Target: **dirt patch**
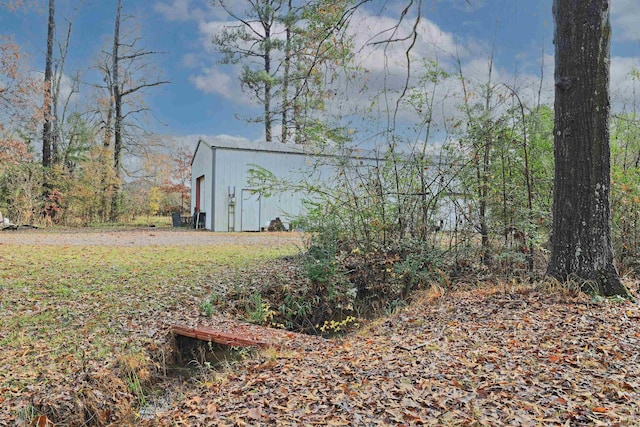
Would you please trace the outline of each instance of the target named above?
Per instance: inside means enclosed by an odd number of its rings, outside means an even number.
[[[93,230],[83,229],[29,230],[16,230],[0,232],[0,244],[50,245],[57,246],[61,245],[94,246],[121,246],[125,247],[148,246],[184,246],[227,245],[231,244],[240,245],[277,246],[303,243],[304,234],[291,232],[245,233],[217,233],[206,231],[186,230],[178,230],[170,228],[142,228],[122,230]]]

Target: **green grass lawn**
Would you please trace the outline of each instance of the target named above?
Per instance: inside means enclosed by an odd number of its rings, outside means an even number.
[[[237,245],[185,247],[42,246],[1,244],[0,252],[0,425],[13,423],[17,420],[29,421],[43,413],[52,418],[68,400],[68,409],[87,396],[92,383],[102,395],[116,392],[136,396],[140,385],[135,383],[153,374],[147,371],[154,366],[162,370],[160,346],[167,341],[167,329],[171,323],[197,318],[199,314],[198,306],[219,279],[225,275],[298,250],[295,246],[253,247]],[[73,424],[75,420],[62,413],[56,421],[61,424]],[[103,376],[106,371],[115,377],[107,381]],[[122,384],[126,385],[125,390],[117,390]],[[118,399],[114,393],[109,399]],[[105,413],[105,419],[112,415]]]

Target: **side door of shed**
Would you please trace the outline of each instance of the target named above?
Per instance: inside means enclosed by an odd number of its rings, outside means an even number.
[[[206,211],[205,206],[205,176],[203,175],[196,179],[195,198],[195,210],[199,212]]]
[[[260,219],[261,199],[261,195],[257,190],[249,189],[242,189],[241,200],[241,218],[240,231],[261,231]]]

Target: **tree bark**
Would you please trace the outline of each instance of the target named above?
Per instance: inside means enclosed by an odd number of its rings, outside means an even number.
[[[609,116],[610,110],[609,80],[610,70],[610,37],[609,0],[554,0],[553,9],[555,28],[555,107],[554,146],[555,168],[553,203],[553,221],[551,241],[552,253],[547,273],[561,281],[578,280],[585,292],[606,296],[619,295],[630,298],[628,291],[621,282],[613,262],[613,253],[611,241],[611,220],[609,200],[610,186]]]
[[[291,63],[291,46],[292,36],[291,31],[292,21],[291,17],[292,13],[292,1],[288,0],[288,12],[285,21],[285,41],[284,56],[285,54],[284,63],[284,73],[282,81],[282,116],[281,143],[287,143],[289,138],[288,120],[289,100],[289,87]]]
[[[48,168],[51,166],[52,158],[53,120],[52,113],[52,92],[53,72],[52,68],[53,60],[53,47],[55,35],[55,0],[49,0],[48,32],[47,33],[47,48],[44,79],[45,85],[43,112],[44,119],[43,132],[42,161],[43,167]],[[45,187],[48,185],[45,179]]]
[[[264,51],[264,69],[266,78],[264,84],[264,111],[265,133],[265,140],[268,142],[272,142],[272,122],[271,99],[271,93],[272,85],[270,80],[271,72],[271,26],[272,18],[267,23],[266,19],[263,26],[265,32]]]
[[[119,61],[120,31],[121,11],[122,5],[121,0],[118,0],[114,28],[114,35],[112,57],[112,90],[115,116],[114,121],[113,165],[116,181],[113,190],[111,204],[110,218],[112,222],[117,221],[119,210],[120,191],[119,186],[119,181],[121,177],[122,133],[122,124],[123,120],[122,109],[122,99],[119,78]]]

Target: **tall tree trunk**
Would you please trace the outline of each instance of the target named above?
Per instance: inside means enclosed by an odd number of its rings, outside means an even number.
[[[272,84],[270,79],[271,71],[271,26],[265,22],[264,26],[265,34],[264,69],[266,78],[264,85],[264,110],[265,132],[265,140],[268,142],[272,142],[272,123],[271,100],[271,94]]]
[[[493,94],[492,87],[492,78],[495,49],[495,42],[489,62],[489,71],[486,89],[484,112],[487,118],[485,125],[485,134],[481,135],[484,142],[483,149],[482,163],[477,165],[478,192],[479,194],[479,227],[481,236],[482,252],[481,260],[484,265],[489,265],[491,262],[491,252],[489,236],[489,228],[487,216],[489,192],[490,166],[491,152],[493,148],[493,122],[489,119],[491,116],[491,103]],[[477,155],[481,154],[478,151]]]
[[[51,166],[52,158],[53,120],[55,119],[52,115],[52,94],[53,72],[52,68],[53,60],[53,47],[55,36],[55,0],[49,0],[48,32],[47,33],[47,49],[45,67],[45,73],[44,77],[45,87],[43,112],[44,118],[43,132],[42,163],[43,167],[48,168]],[[48,184],[45,177],[45,188]]]
[[[64,43],[59,44],[59,57],[54,72],[51,95],[51,102],[54,121],[51,142],[51,160],[54,165],[60,163],[67,164],[68,152],[62,153],[60,145],[62,135],[62,131],[61,127],[63,127],[66,119],[66,113],[70,102],[71,96],[79,91],[79,77],[77,76],[73,81],[70,92],[66,95],[66,100],[61,99],[62,80],[65,74],[65,65],[68,52],[72,27],[72,21],[69,19]],[[71,145],[69,143],[67,150]]]
[[[490,129],[488,134],[483,136],[487,138],[483,150],[482,163],[478,162],[476,171],[478,184],[479,210],[479,230],[481,237],[482,253],[481,260],[484,265],[489,265],[491,262],[491,252],[489,236],[489,228],[487,219],[489,184],[489,175],[490,155],[492,144],[492,137]]]
[[[303,108],[301,99],[305,98],[302,94],[302,81],[298,80],[296,84],[296,95],[293,100],[292,122],[294,123],[295,134],[294,138],[295,144],[301,144],[305,142],[304,134],[305,130],[303,122]]]
[[[118,0],[116,14],[114,29],[114,35],[112,57],[112,89],[114,108],[114,134],[113,157],[113,164],[116,182],[113,189],[111,204],[111,221],[116,221],[118,217],[120,194],[119,182],[121,178],[122,129],[122,124],[123,120],[122,109],[122,101],[119,77],[119,49],[121,12],[122,4],[121,0]]]
[[[111,212],[113,185],[110,173],[113,164],[111,150],[113,131],[114,102],[113,89],[110,66],[107,66],[106,69],[108,73],[107,85],[109,96],[107,114],[104,125],[103,145],[100,150],[101,174],[101,186],[102,190],[99,215],[101,221],[105,222],[111,219]]]
[[[584,291],[606,296],[617,295],[631,297],[620,280],[613,263],[609,198],[610,180],[609,118],[610,108],[609,88],[610,62],[610,0],[554,0],[553,9],[555,28],[555,116],[554,143],[555,171],[553,201],[553,223],[551,240],[552,252],[547,274],[563,282],[571,279],[580,280]]]
[[[113,119],[114,111],[113,100],[114,98],[112,93],[113,87],[109,86],[110,99],[109,100],[109,106],[107,112],[107,116],[105,120],[104,128],[103,141],[103,148],[107,149],[111,146],[111,142],[113,134]]]
[[[285,45],[284,72],[282,83],[282,119],[281,142],[287,144],[289,131],[288,126],[289,92],[291,57],[291,37],[292,15],[292,0],[288,0],[288,12],[285,23],[286,29]]]

